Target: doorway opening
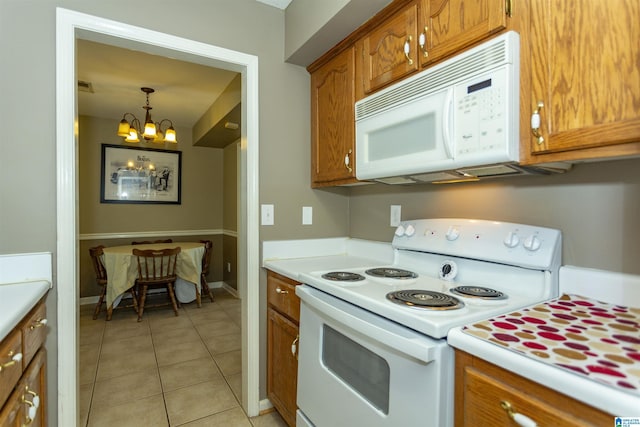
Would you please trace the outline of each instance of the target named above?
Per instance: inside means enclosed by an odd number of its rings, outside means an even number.
[[[259,305],[258,285],[259,281],[258,190],[258,59],[254,56],[98,17],[58,8],[56,35],[56,91],[57,217],[56,296],[57,300],[58,400],[58,425],[75,425],[78,411],[77,396],[79,267],[78,262],[78,185],[77,154],[78,136],[77,132],[78,114],[76,104],[77,88],[75,39],[84,39],[131,49],[137,49],[159,55],[170,56],[186,61],[238,72],[242,77],[242,117],[239,164],[238,233],[238,288],[242,301],[242,405],[249,416],[259,415],[259,320],[257,316]]]

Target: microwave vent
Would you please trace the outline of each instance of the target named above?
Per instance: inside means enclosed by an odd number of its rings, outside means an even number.
[[[493,69],[514,60],[510,57],[507,40],[517,43],[517,38],[513,41],[501,38],[499,40],[480,49],[471,50],[422,72],[382,91],[374,94],[356,103],[356,120],[360,120],[383,111],[390,109],[399,104],[405,103],[411,99],[421,97],[436,92],[441,89],[452,85],[475,74],[480,70]]]

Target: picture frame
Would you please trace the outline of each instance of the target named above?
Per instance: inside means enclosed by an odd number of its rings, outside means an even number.
[[[181,162],[182,152],[161,149],[134,147],[106,144],[102,144],[101,165],[101,188],[100,193],[101,203],[150,204],[181,204]]]

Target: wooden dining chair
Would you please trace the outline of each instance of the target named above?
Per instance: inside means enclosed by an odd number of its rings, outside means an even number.
[[[208,286],[207,280],[207,276],[209,272],[210,265],[213,245],[211,240],[200,240],[200,243],[204,243],[205,249],[202,260],[201,284],[201,293],[209,296],[212,302],[214,302],[214,297],[212,292]],[[202,306],[198,297],[198,307]]]
[[[98,316],[105,298],[108,282],[107,272],[102,259],[104,246],[100,245],[95,247],[89,248],[89,251],[96,277],[96,282],[101,288],[99,299],[96,305],[93,317],[94,321]],[[132,305],[124,305],[118,308],[126,308],[133,307],[137,314],[138,311],[137,297],[133,288],[133,287],[129,289],[132,299]],[[108,308],[106,320],[111,320],[113,308]]]
[[[152,250],[154,249],[145,250],[135,249],[131,250],[137,261],[138,277],[136,281],[138,288],[139,297],[138,306],[138,323],[142,320],[145,307],[147,308],[167,305],[171,305],[176,316],[179,316],[178,309],[180,305],[175,296],[175,282],[177,278],[176,268],[178,255],[181,251],[180,246],[172,249]],[[160,289],[165,288],[169,297],[169,303],[159,303],[152,305],[146,305],[147,292],[149,288],[156,289]]]
[[[144,241],[132,241],[131,244],[132,245],[151,244],[154,243],[171,243],[174,241],[173,240],[169,238],[170,239],[161,239],[153,241],[146,240]]]

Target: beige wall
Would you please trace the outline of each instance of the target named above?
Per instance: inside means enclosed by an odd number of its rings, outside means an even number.
[[[237,207],[238,199],[238,156],[240,148],[240,142],[231,143],[224,149],[223,194],[223,222],[225,233],[223,237],[222,260],[222,271],[224,283],[234,289],[238,291],[237,276],[237,217],[238,211]]]
[[[524,223],[560,229],[563,233],[563,264],[567,264],[640,274],[640,190],[640,158],[579,165],[565,175],[545,176],[527,176],[490,180],[473,183],[444,185],[390,186],[379,184],[351,189],[350,203],[350,233],[352,237],[388,241],[392,240],[394,228],[389,225],[389,206],[393,204],[402,205],[402,220],[431,217],[474,218]]]
[[[192,146],[190,129],[177,129],[179,144],[155,144],[150,142],[124,143],[115,133],[118,120],[81,116],[79,122],[79,194],[80,234],[142,232],[182,231],[212,229],[222,229],[223,223],[223,151],[219,149]],[[181,193],[181,204],[136,204],[100,203],[101,148],[103,143],[144,148],[158,148],[182,152]]]

